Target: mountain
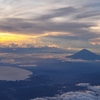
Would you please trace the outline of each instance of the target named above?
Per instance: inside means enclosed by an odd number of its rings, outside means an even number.
[[[68,58],[77,59],[90,60],[100,60],[100,55],[98,55],[86,49],[84,49],[78,52],[73,55],[66,57]]]

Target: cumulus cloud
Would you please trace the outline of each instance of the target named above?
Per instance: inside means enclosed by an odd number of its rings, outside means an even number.
[[[80,84],[76,84],[76,86],[88,87],[87,88],[94,91],[98,93],[99,96],[100,94],[100,86],[92,86],[88,83],[78,83]]]
[[[100,86],[92,86],[88,83],[80,83],[76,85],[78,86],[87,87],[87,90],[83,91],[69,92],[59,95],[55,97],[50,97],[40,98],[30,99],[33,100],[100,100]]]
[[[94,92],[88,91],[84,92],[69,92],[57,97],[53,97],[49,98],[51,97],[42,98],[30,99],[33,100],[98,100],[98,97],[95,96]]]

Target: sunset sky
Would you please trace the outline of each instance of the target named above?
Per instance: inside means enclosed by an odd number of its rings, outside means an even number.
[[[28,47],[26,46],[42,47],[44,46],[61,48],[71,50],[69,49],[77,50],[83,48],[91,49],[99,51],[100,47],[100,1],[98,0],[48,0],[0,0],[0,46],[16,46]]]

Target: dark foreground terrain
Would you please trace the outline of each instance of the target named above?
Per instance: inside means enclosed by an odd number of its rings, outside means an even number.
[[[27,67],[23,68],[29,70],[33,72],[33,75],[28,79],[21,81],[0,81],[0,100],[28,100],[33,99],[39,97],[52,97],[58,94],[60,94],[72,91],[77,91],[82,90],[80,91],[87,90],[86,87],[82,87],[76,86],[76,84],[81,83],[89,83],[92,85],[100,85],[100,63],[98,62],[62,62],[58,60],[50,59],[48,60],[40,61],[37,65],[37,67]],[[15,68],[15,66],[18,67],[18,65],[13,65]]]

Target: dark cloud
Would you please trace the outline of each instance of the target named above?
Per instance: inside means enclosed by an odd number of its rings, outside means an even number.
[[[52,19],[50,18],[61,17],[63,16],[63,17],[71,14],[75,12],[77,10],[75,8],[71,7],[64,7],[62,8],[54,9],[50,11],[50,13],[43,15],[35,19],[36,20],[40,20],[40,21]]]
[[[77,7],[73,6],[70,6],[66,7],[57,7],[56,9],[52,8],[52,9],[42,13],[42,14],[37,15],[37,17],[32,17],[25,18],[24,16],[20,18],[21,17],[16,16],[16,19],[15,16],[9,18],[4,18],[1,20],[0,21],[0,31],[3,32],[8,32],[20,34],[34,35],[47,33],[58,32],[62,33],[62,34],[58,36],[56,33],[56,36],[50,34],[49,36],[55,38],[68,39],[75,40],[80,39],[86,40],[99,37],[99,34],[96,34],[96,32],[92,32],[90,29],[90,27],[96,27],[96,23],[88,21],[88,20],[90,20],[89,17],[95,17],[100,15],[99,11],[90,9],[90,5],[89,7],[87,6],[84,8],[83,6]],[[12,4],[15,5],[15,7],[16,8],[17,8],[15,15],[19,15],[21,16],[25,14],[28,15],[33,16],[34,14],[35,13],[31,13],[32,8],[30,11],[29,9],[25,12],[26,11],[22,10],[24,6],[20,6],[19,8],[18,4],[17,6],[14,4],[16,4],[14,1]],[[62,21],[63,19],[59,22],[60,21],[56,22],[58,21],[54,22],[54,21],[50,19],[58,18],[61,17],[65,19],[65,21]],[[81,21],[81,19],[84,19],[84,17],[87,21],[88,22]],[[26,8],[26,5],[27,1],[25,0],[25,6]],[[22,5],[23,0],[21,0],[21,5]],[[67,33],[70,33],[70,35],[67,35]],[[9,3],[10,5],[12,1],[10,2]],[[7,4],[7,0],[5,3]],[[4,0],[3,0],[3,4],[4,2]],[[60,1],[58,0],[57,0],[58,2]],[[15,1],[17,2],[18,3],[18,1]],[[30,3],[29,1],[28,4]],[[64,33],[66,34],[63,34]]]
[[[96,17],[100,16],[100,12],[98,11],[87,11],[76,15],[75,18],[79,20],[79,19],[91,17]]]
[[[56,17],[71,17],[73,21],[74,20],[77,20],[75,19],[79,20],[83,18],[94,17],[100,16],[100,14],[99,10],[95,9],[91,9],[91,7],[95,7],[97,5],[90,5],[92,6],[88,5],[90,6],[84,6],[79,8],[78,6],[78,8],[70,7],[65,7],[51,10],[50,11],[47,15],[45,12],[44,15],[39,16],[41,17],[36,18],[36,20],[41,20],[41,21],[45,20],[49,20]]]
[[[70,53],[73,51],[65,50],[60,48],[52,47],[37,47],[37,48],[30,46],[32,47],[22,48],[20,47],[19,49],[17,45],[16,46],[14,45],[10,45],[13,47],[8,48],[10,47],[6,48],[8,47],[4,48],[1,48],[0,51],[2,53],[8,53],[21,54],[25,54],[29,53],[27,54],[38,53],[45,53],[48,54],[46,53],[59,54]],[[16,48],[16,49],[15,50],[15,48]]]
[[[94,26],[96,25],[91,23],[87,23],[71,22],[57,22],[59,23],[51,22],[35,22],[34,19],[27,20],[27,19],[11,18],[7,19],[4,19],[6,20],[0,22],[0,30],[3,32],[10,32],[15,33],[28,34],[26,35],[31,34],[31,35],[42,34],[48,32],[62,32],[62,34],[61,38],[64,38],[62,37],[66,38],[63,35],[64,35],[63,32],[68,33],[69,33],[74,36],[78,38],[88,39],[95,38],[99,36],[98,34],[95,34],[95,32],[91,32],[89,29],[89,28]],[[70,35],[69,37],[71,37]],[[66,34],[65,35],[66,37]],[[60,35],[59,36],[60,38]]]
[[[0,26],[1,33],[2,32],[9,32],[23,34],[28,34],[26,35],[34,33],[33,34],[34,36],[35,32],[37,34],[38,33],[42,34],[38,28],[41,27],[42,27],[42,26],[36,23],[33,23],[33,20],[29,20],[25,19],[21,18],[23,19],[19,18],[9,18],[7,19],[3,20],[5,21],[1,21]],[[29,22],[30,21],[32,22]]]
[[[71,37],[73,36],[74,38],[74,36],[78,38],[89,39],[94,38],[100,36],[97,34],[94,33],[96,32],[92,32],[88,29],[91,27],[96,25],[92,24],[84,23],[71,22],[68,22],[64,23],[47,23],[45,27],[43,27],[45,31],[50,32],[60,32],[71,33],[72,36],[70,36],[66,34],[61,33],[63,34],[56,37],[59,37],[61,36],[61,38],[64,38],[68,36]],[[55,37],[57,36],[53,36]]]

